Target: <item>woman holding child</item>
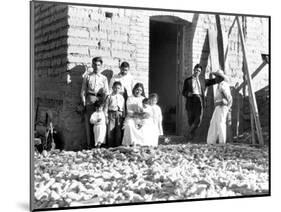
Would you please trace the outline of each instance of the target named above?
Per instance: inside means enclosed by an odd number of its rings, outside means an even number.
[[[127,115],[125,119],[124,126],[124,134],[122,142],[123,145],[134,145],[142,143],[143,139],[142,138],[142,133],[139,129],[140,123],[141,125],[141,120],[142,102],[145,97],[143,84],[141,83],[136,83],[132,91],[132,96],[128,97],[126,104],[127,108]]]
[[[150,105],[148,105],[148,98],[143,102],[144,98],[145,100],[144,88],[142,83],[136,83],[134,87],[132,92],[132,96],[128,97],[126,104],[127,106],[127,115],[124,124],[124,135],[123,139],[122,144],[126,146],[131,145],[142,145],[156,146],[158,142],[158,136],[156,142],[156,130],[152,127],[154,126],[152,118],[152,110]]]

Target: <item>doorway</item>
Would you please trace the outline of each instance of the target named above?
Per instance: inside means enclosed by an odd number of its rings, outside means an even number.
[[[157,93],[159,96],[159,101],[158,103],[162,110],[163,118],[163,130],[165,135],[177,135],[177,124],[178,102],[177,74],[178,72],[178,35],[179,25],[172,23],[150,20],[150,35],[149,70],[149,93]]]

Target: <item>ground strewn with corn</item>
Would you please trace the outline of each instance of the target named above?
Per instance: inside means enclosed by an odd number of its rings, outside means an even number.
[[[268,147],[255,148],[244,144],[211,145],[201,144],[180,144],[170,145],[160,145],[156,148],[146,147],[139,147],[133,148],[121,147],[106,149],[104,148],[74,152],[68,151],[53,151],[43,154],[35,153],[35,176],[35,208],[44,208],[123,203],[136,202],[164,201],[203,198],[268,194],[269,186],[269,180]]]

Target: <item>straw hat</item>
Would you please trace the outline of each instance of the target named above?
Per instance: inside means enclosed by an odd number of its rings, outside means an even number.
[[[213,75],[222,77],[224,80],[224,81],[228,81],[228,78],[222,70],[218,69],[216,72],[212,72]]]

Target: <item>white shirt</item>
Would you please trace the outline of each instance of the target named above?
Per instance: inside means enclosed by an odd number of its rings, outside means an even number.
[[[201,88],[199,78],[193,77],[192,78],[192,84],[193,94],[199,94],[200,96],[201,92]]]
[[[106,102],[106,106],[105,104],[106,111],[124,111],[125,102],[124,101],[124,97],[120,94],[111,94],[107,97]]]
[[[81,93],[86,93],[89,91],[95,93],[97,93],[101,91],[102,88],[105,94],[108,94],[109,90],[108,89],[108,81],[106,77],[100,73],[96,74],[92,72],[92,73],[85,75],[83,79]]]
[[[231,91],[228,83],[224,81],[222,81],[222,82],[218,84],[215,97],[215,102],[220,102],[224,99],[227,100],[228,104],[226,105],[230,107],[232,103],[232,100]]]
[[[110,81],[109,86],[109,90],[111,94],[112,90],[112,87],[115,81],[117,81],[121,82],[122,86],[121,87],[121,93],[125,92],[124,91],[124,89],[125,87],[127,91],[127,95],[130,96],[132,95],[132,90],[134,86],[134,82],[132,76],[128,73],[125,75],[124,76],[119,73],[117,74],[115,74]]]
[[[131,96],[129,97],[128,98],[126,103],[127,105],[127,111],[128,115],[132,115],[135,112],[141,112],[143,108],[142,100],[145,98],[142,96],[139,97]]]
[[[90,118],[90,123],[96,125],[104,125],[106,124],[105,119],[105,115],[103,111],[97,111],[93,113]]]

